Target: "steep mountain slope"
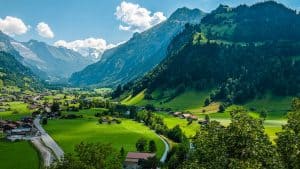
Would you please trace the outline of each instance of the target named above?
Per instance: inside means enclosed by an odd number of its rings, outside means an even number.
[[[24,66],[19,62],[15,59],[15,57],[9,54],[4,52],[0,52],[0,87],[2,87],[2,85],[7,86],[17,86],[24,89],[27,88],[37,88],[41,87],[41,83],[39,81],[33,74],[30,69]]]
[[[78,53],[63,47],[55,47],[42,42],[39,42],[35,40],[31,40],[28,42],[19,42],[0,32],[0,51],[8,52],[9,53],[16,57],[17,60],[27,67],[28,67],[37,75],[43,79],[51,81],[57,81],[61,79],[65,79],[69,77],[72,73],[78,71],[82,69],[89,64],[94,63],[92,59],[84,57]]]
[[[154,91],[161,91],[157,95],[162,97],[167,94],[169,96],[165,101],[171,100],[188,88],[193,88],[201,91],[210,88],[216,88],[209,96],[210,100],[219,100],[231,103],[241,103],[270,91],[277,95],[296,95],[300,93],[300,38],[296,36],[300,31],[299,29],[293,29],[293,26],[299,21],[300,17],[296,12],[274,2],[266,2],[256,4],[250,7],[246,6],[240,6],[236,8],[230,8],[221,6],[210,14],[203,18],[201,24],[197,26],[189,27],[175,38],[171,43],[169,47],[170,52],[165,60],[143,78],[134,83],[131,94],[135,95],[144,90],[146,98],[151,99]],[[241,30],[246,22],[250,28],[255,27],[262,28],[259,33],[260,37],[250,37],[258,30],[252,29]],[[261,15],[258,17],[251,17],[251,23],[249,18],[250,14],[257,14]],[[277,36],[278,29],[290,33],[282,33]],[[281,24],[277,24],[280,18],[286,18]],[[244,32],[239,35],[231,32]],[[270,35],[275,31],[276,38]],[[235,25],[234,29],[227,25]],[[165,91],[174,90],[170,94]],[[215,18],[213,23],[210,18]],[[237,21],[236,16],[240,16]],[[208,19],[212,22],[208,24]],[[131,85],[125,85],[126,88]]]
[[[125,43],[117,47],[107,51],[103,54],[102,59],[98,62],[89,66],[80,72],[74,73],[70,79],[70,82],[76,85],[87,85],[96,84],[102,86],[114,86],[118,84],[127,82],[140,76],[150,70],[162,60],[166,55],[167,47],[172,38],[181,31],[186,23],[193,23],[191,24],[199,23],[204,14],[204,13],[197,9],[191,10],[187,8],[181,8],[174,12],[167,21],[163,22],[144,32],[140,33],[135,33],[131,39]]]

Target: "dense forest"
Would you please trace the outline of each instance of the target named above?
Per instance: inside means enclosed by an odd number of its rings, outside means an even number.
[[[175,37],[169,46],[168,57],[159,65],[145,76],[133,83],[132,92],[135,95],[146,88],[148,93],[150,93],[159,88],[166,89],[176,89],[177,93],[183,92],[187,88],[194,88],[200,90],[208,88],[217,88],[211,94],[211,100],[220,100],[231,103],[240,103],[269,91],[279,95],[297,95],[300,91],[300,77],[298,76],[300,72],[300,44],[297,37],[300,32],[299,30],[290,29],[290,26],[296,24],[300,17],[297,13],[275,2],[265,2],[256,4],[250,7],[246,6],[241,6],[232,9],[224,6],[221,6],[203,19],[200,25],[186,25],[186,29],[180,34]],[[245,24],[251,27],[262,27],[259,34],[256,34],[256,29],[242,29]],[[227,26],[229,21],[236,26],[232,29]],[[273,33],[279,30],[282,32],[289,32],[284,35],[281,33]],[[132,83],[125,85],[125,89],[132,84]],[[250,15],[259,14],[260,17]],[[285,21],[279,24],[280,19]],[[244,34],[250,35],[248,38]],[[233,32],[230,36],[226,35]],[[243,33],[240,30],[247,31]]]

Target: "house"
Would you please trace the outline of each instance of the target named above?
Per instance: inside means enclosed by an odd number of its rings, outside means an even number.
[[[10,130],[15,129],[18,127],[14,124],[10,123],[6,124],[3,126],[3,131],[7,131]]]
[[[182,114],[182,118],[185,118],[186,119],[191,117],[191,114]]]
[[[198,117],[195,115],[190,115],[189,119],[194,120],[198,120]]]
[[[174,112],[173,115],[174,116],[178,117],[179,116],[183,113],[180,112]]]
[[[128,152],[128,153],[124,162],[124,168],[127,169],[138,169],[139,167],[139,161],[141,160],[145,160],[151,157],[153,157],[156,155],[153,153],[148,153],[132,152]]]
[[[0,127],[2,127],[7,124],[8,124],[8,122],[4,120],[0,120]]]

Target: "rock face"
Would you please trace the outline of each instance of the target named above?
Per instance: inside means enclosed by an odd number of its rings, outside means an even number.
[[[201,11],[197,9],[180,8],[173,13],[167,20],[142,33],[135,33],[131,39],[125,43],[115,48],[106,51],[103,55],[100,61],[87,67],[82,71],[73,74],[69,81],[75,85],[93,85],[95,84],[101,86],[114,86],[119,84],[128,82],[138,77],[143,75],[157,65],[165,58],[168,46],[173,37],[183,30],[185,24],[188,23],[194,24],[199,23],[205,14]]]
[[[62,79],[66,79],[73,73],[82,70],[86,66],[93,63],[92,59],[84,57],[78,53],[63,47],[57,47],[49,45],[45,43],[34,40],[31,40],[27,42],[19,42],[4,34],[0,31],[0,50],[11,54],[20,62],[25,66],[30,68],[34,74],[38,75],[42,79],[54,82],[58,81]]]

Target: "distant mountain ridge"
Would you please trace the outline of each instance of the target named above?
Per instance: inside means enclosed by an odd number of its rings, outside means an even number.
[[[119,84],[124,83],[141,76],[158,64],[166,55],[168,45],[172,38],[184,29],[184,25],[187,23],[196,24],[200,22],[205,13],[197,9],[180,8],[173,13],[169,18],[169,19],[141,33],[135,33],[131,39],[115,48],[105,51],[100,61],[94,64],[88,66],[83,70],[72,75],[70,79],[70,82],[75,85],[88,85],[111,86],[115,86]]]
[[[1,32],[0,33],[0,50],[11,54],[16,57],[16,59],[24,65],[28,67],[37,75],[41,78],[48,81],[53,82],[59,81],[62,79],[66,79],[74,72],[78,71],[82,69],[86,66],[94,62],[93,60],[83,56],[76,52],[72,50],[61,47],[57,47],[49,45],[43,42],[40,42],[35,40],[31,40],[27,42],[19,42]]]

